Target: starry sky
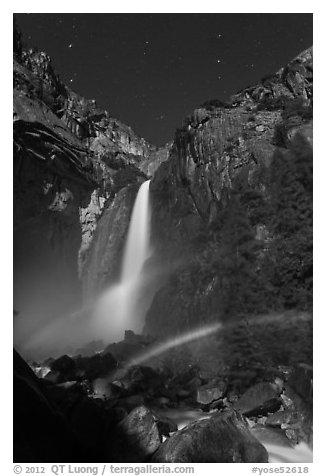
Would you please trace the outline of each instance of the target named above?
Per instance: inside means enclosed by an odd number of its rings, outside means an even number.
[[[15,14],[17,23],[23,35],[23,43],[47,52],[51,56],[55,70],[66,84],[79,94],[90,99],[96,99],[98,105],[133,128],[136,133],[156,145],[162,145],[173,138],[175,129],[181,125],[183,118],[208,99],[226,100],[230,95],[249,85],[258,81],[261,77],[276,71],[303,50],[312,45],[313,37],[312,14],[264,14],[260,13],[242,14],[195,13],[165,14],[118,14],[102,13],[78,14],[36,13],[32,14]]]

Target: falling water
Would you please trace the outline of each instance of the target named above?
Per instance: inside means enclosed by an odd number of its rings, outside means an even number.
[[[130,329],[137,332],[141,332],[144,311],[140,303],[140,297],[144,283],[144,275],[142,272],[144,264],[151,254],[150,245],[150,216],[149,187],[150,181],[148,180],[140,186],[133,208],[124,251],[122,263],[121,277],[119,282],[111,287],[102,295],[97,304],[95,314],[95,325],[93,329],[97,333],[97,337],[107,338],[111,341],[121,339],[125,330]]]
[[[142,184],[138,192],[132,213],[123,260],[121,284],[126,284],[132,281],[133,282],[138,280],[145,262],[150,255],[149,243],[150,227],[149,186],[150,182],[149,180]]]

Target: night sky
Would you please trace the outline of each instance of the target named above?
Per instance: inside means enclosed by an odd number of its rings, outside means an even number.
[[[172,139],[176,128],[181,125],[183,118],[205,101],[211,99],[225,100],[232,94],[245,87],[258,81],[261,77],[274,72],[303,50],[312,45],[312,14],[107,14],[62,14],[17,14],[16,19],[26,46],[33,46],[45,51],[51,56],[55,70],[66,84],[84,97],[96,99],[98,105],[108,110],[110,114],[133,128],[136,133],[158,146]]]

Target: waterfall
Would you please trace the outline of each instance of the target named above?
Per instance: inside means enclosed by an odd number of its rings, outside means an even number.
[[[136,332],[142,332],[144,314],[146,310],[141,302],[142,291],[144,290],[146,276],[142,273],[144,264],[151,254],[150,247],[150,216],[149,187],[150,181],[148,180],[141,185],[137,194],[133,208],[125,245],[122,262],[121,277],[119,282],[108,289],[101,297],[96,305],[95,314],[95,322],[93,321],[92,329],[94,337],[103,338],[110,341],[123,339],[124,331],[128,329],[132,330]]]
[[[139,279],[143,266],[146,260],[150,255],[149,246],[150,224],[149,190],[150,179],[142,184],[138,192],[133,209],[127,237],[126,245],[124,253],[123,260],[121,283],[126,283]]]

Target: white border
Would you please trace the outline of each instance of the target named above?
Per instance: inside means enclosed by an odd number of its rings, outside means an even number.
[[[315,72],[314,143],[315,147],[314,174],[314,261],[315,268],[314,279],[314,351],[315,397],[314,463],[307,465],[310,469],[309,474],[321,474],[325,472],[323,461],[325,434],[325,402],[326,396],[323,385],[325,378],[325,357],[321,352],[325,334],[323,330],[326,320],[326,314],[322,312],[323,306],[325,260],[323,251],[325,247],[325,200],[322,192],[325,187],[326,173],[325,168],[326,156],[324,140],[325,132],[325,110],[323,100],[326,94],[325,77],[323,70],[325,63],[325,51],[323,47],[326,42],[323,34],[326,28],[324,3],[315,1],[305,2],[301,1],[287,2],[276,0],[272,2],[240,1],[214,2],[210,0],[205,2],[175,1],[170,0],[160,3],[139,1],[109,2],[86,2],[82,5],[80,1],[70,2],[59,0],[55,2],[33,1],[27,3],[23,1],[14,1],[1,6],[1,89],[1,130],[2,134],[0,202],[1,210],[1,289],[1,322],[2,326],[0,350],[1,373],[0,378],[2,383],[1,428],[2,433],[0,470],[2,474],[12,474],[12,315],[12,134],[11,116],[12,112],[12,17],[13,12],[49,13],[214,13],[314,13],[314,66]],[[232,465],[222,464],[221,474],[250,474],[252,465]],[[213,464],[196,465],[196,474],[214,474],[221,469]]]

